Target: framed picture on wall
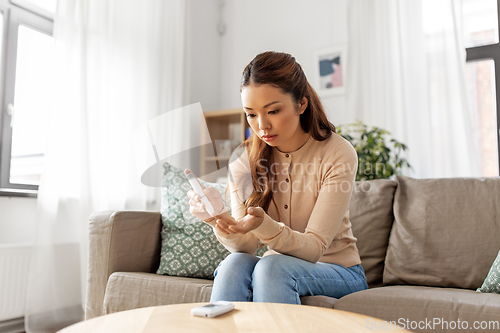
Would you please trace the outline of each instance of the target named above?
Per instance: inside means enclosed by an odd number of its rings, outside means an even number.
[[[320,96],[327,96],[339,94],[343,94],[345,91],[345,79],[346,57],[347,45],[339,45],[316,50],[314,54],[314,60],[315,88]]]

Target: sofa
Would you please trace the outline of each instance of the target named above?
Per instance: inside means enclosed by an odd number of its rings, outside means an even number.
[[[484,332],[498,330],[500,321],[500,294],[478,292],[500,250],[500,178],[454,178],[416,179],[398,176],[393,180],[376,180],[355,182],[349,208],[350,218],[369,288],[338,299],[322,296],[308,296],[301,299],[303,305],[321,306],[364,314],[374,319],[367,321],[367,328],[383,328],[393,324],[416,332],[433,330],[443,332],[481,326]],[[90,217],[88,278],[87,282],[86,319],[115,312],[150,306],[209,301],[213,280],[207,279],[161,275],[155,274],[160,258],[162,220],[160,212],[140,211],[108,211],[95,213]]]

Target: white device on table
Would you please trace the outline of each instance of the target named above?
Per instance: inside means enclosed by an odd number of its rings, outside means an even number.
[[[200,197],[202,202],[205,206],[206,211],[211,215],[213,216],[214,212],[214,209],[212,205],[206,196],[200,184],[193,173],[190,170],[186,175],[187,178],[193,189]]]
[[[236,307],[233,303],[225,301],[217,301],[219,302],[210,303],[206,305],[198,307],[191,309],[191,314],[195,316],[208,317],[216,317],[231,311]]]

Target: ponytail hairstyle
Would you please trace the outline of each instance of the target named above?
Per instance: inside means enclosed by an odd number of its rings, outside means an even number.
[[[311,135],[316,141],[324,141],[336,132],[335,126],[328,120],[318,95],[309,83],[301,67],[290,54],[268,51],[257,55],[244,69],[240,86],[240,92],[250,84],[259,85],[267,84],[279,88],[282,92],[291,96],[299,113],[299,103],[305,96],[308,101],[307,107],[300,117],[300,123],[303,130]],[[269,169],[273,162],[273,149],[253,133],[243,144],[248,154],[253,192],[244,202],[246,208],[260,206],[267,212],[272,200],[276,204],[273,199],[273,188],[272,184],[276,184],[276,173]]]

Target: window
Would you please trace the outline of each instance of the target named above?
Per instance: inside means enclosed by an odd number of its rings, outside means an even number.
[[[51,12],[54,11],[56,0],[0,0],[0,44],[1,48],[0,57],[1,110],[0,123],[0,194],[7,195],[35,195],[37,191],[43,166],[47,129],[48,109],[50,105],[50,93],[53,63],[54,40],[52,36],[52,25]]]
[[[480,158],[481,175],[487,177],[498,176],[500,160],[500,85],[496,83],[500,81],[500,54],[498,13],[500,8],[500,0],[462,0],[464,36],[467,53],[467,63],[466,70],[469,99],[477,121],[478,127],[476,135],[481,147],[479,152]]]

